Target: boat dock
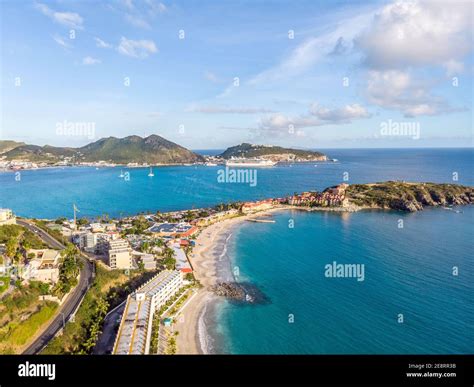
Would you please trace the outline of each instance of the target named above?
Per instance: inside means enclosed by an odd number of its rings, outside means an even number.
[[[271,219],[256,219],[248,218],[250,219],[245,219],[250,222],[263,223],[276,223],[276,221]]]

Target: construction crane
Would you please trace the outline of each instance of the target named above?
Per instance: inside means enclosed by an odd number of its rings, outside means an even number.
[[[76,219],[77,220],[76,216],[76,212],[80,212],[80,211],[76,206],[74,202],[73,206],[74,216],[74,229],[77,229]]]

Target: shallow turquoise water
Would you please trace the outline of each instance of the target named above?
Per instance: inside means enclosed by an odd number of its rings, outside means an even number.
[[[253,281],[271,300],[270,305],[237,306],[226,303],[219,311],[220,331],[226,338],[220,351],[233,353],[396,354],[472,353],[474,349],[474,266],[472,251],[474,207],[459,207],[464,213],[457,213],[441,209],[430,209],[414,214],[406,214],[390,211],[374,211],[345,214],[315,212],[285,211],[274,216],[276,223],[246,223],[233,233],[228,251],[240,273],[239,281]],[[324,266],[333,262],[365,264],[365,280],[359,282],[354,278],[326,278]],[[452,276],[453,265],[459,267],[459,276]],[[404,220],[404,229],[397,228],[399,218]],[[399,313],[403,314],[404,323],[397,323]],[[287,227],[290,219],[294,219],[294,229]],[[294,315],[294,323],[289,323],[289,315]]]

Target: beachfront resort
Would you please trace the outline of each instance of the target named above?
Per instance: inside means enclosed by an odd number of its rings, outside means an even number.
[[[165,270],[158,274],[138,289],[131,295],[127,297],[125,308],[120,324],[114,346],[113,354],[149,354],[152,334],[153,320],[156,312],[173,296],[183,287],[183,276],[180,271],[172,270],[174,271]]]

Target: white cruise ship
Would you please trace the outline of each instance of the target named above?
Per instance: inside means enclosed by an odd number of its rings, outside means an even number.
[[[273,166],[277,164],[278,163],[270,160],[255,159],[239,158],[232,158],[234,159],[227,160],[225,164],[230,167],[269,167]]]

